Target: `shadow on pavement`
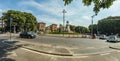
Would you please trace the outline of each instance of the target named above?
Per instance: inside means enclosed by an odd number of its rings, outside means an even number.
[[[104,42],[111,43],[120,43],[120,41],[106,41]]]
[[[18,42],[16,41],[7,41],[7,39],[0,39],[0,61],[16,61],[14,59],[6,57],[11,54],[7,53],[10,52],[22,46],[18,45],[16,45],[14,44]]]

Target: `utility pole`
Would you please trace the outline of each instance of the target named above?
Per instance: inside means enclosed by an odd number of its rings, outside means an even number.
[[[2,29],[1,27],[2,34],[3,32],[3,16],[1,17],[0,18]]]
[[[91,35],[93,38],[93,19],[95,16],[96,15],[92,15],[91,18],[92,18],[91,23],[92,28],[91,31]]]
[[[14,24],[14,33],[16,33],[16,26]]]
[[[11,24],[13,19],[11,17],[9,18],[10,24],[10,41],[11,39]]]
[[[64,37],[65,25],[65,13],[67,13],[64,8],[62,12],[63,14],[63,35]]]
[[[3,17],[1,17],[2,23],[2,34],[4,30],[3,29]]]
[[[97,35],[99,35],[99,26],[97,22]]]

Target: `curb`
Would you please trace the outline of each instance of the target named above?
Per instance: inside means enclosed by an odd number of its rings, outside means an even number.
[[[73,37],[69,36],[71,37],[67,36],[55,36],[43,35],[38,35],[41,36],[53,37],[65,38],[81,38],[92,39],[88,37]]]
[[[51,55],[64,56],[74,56],[72,54],[68,54],[56,53],[52,53],[39,50],[38,50],[31,48],[23,46],[23,48],[34,51],[41,53],[50,54]]]
[[[30,47],[27,47],[23,45],[20,47],[30,50],[35,51],[41,53],[53,55],[60,56],[73,56],[73,54],[61,53],[56,53],[48,52],[40,50],[35,49]],[[6,44],[11,46],[11,44],[6,43]],[[13,45],[16,46],[17,48],[17,45]]]
[[[44,50],[40,49],[36,49],[33,47],[31,47],[27,46],[29,47],[22,45],[21,47],[25,49],[26,49],[40,53],[48,54],[58,56],[75,56],[76,54],[75,55],[70,53],[61,53],[57,52],[59,53],[55,52],[51,52]],[[119,49],[109,46],[109,48],[120,50],[120,49]],[[84,54],[82,55],[86,55],[88,54]],[[82,54],[77,54],[80,55]],[[14,38],[14,40],[15,40],[15,39]]]
[[[109,46],[109,48],[113,49],[120,50],[120,48]]]

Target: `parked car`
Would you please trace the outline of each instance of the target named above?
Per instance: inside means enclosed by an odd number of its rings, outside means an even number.
[[[107,38],[107,42],[119,42],[120,40],[120,38],[119,37],[114,35],[111,35]]]
[[[2,34],[2,31],[0,31],[0,34]]]
[[[35,32],[31,31],[29,32],[21,32],[20,35],[21,38],[35,38],[36,36]]]
[[[107,36],[105,35],[101,35],[100,34],[99,39],[107,39]]]

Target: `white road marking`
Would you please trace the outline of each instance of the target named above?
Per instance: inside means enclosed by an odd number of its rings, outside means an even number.
[[[107,46],[103,47],[86,47],[85,49],[81,49],[81,50],[90,49],[94,49],[99,48],[100,49],[109,47]],[[78,48],[77,47],[77,49],[78,49]]]
[[[77,56],[82,56],[80,55],[85,56],[97,54],[101,54],[105,55],[103,54],[108,53],[115,52],[115,50],[112,50],[110,51],[99,52],[92,53],[82,54],[74,54]]]
[[[71,49],[78,49],[78,47],[73,47],[61,46],[53,46],[53,48],[60,48]]]
[[[95,47],[88,47],[85,49],[95,49]]]
[[[120,51],[116,51],[119,53],[120,53]]]
[[[11,51],[13,52],[9,52],[7,53],[11,55],[9,56],[16,56],[18,55],[14,52],[16,51]]]
[[[102,56],[110,54],[111,53],[102,53],[104,54],[99,54]]]
[[[49,61],[55,61],[58,60],[54,57],[51,57],[51,60]]]
[[[119,61],[119,59],[115,57],[109,57],[113,60],[110,61]]]

